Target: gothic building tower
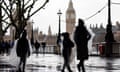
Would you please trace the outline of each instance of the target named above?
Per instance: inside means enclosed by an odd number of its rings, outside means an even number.
[[[48,36],[51,36],[52,34],[51,30],[51,26],[49,24],[48,32]]]
[[[69,32],[71,35],[75,26],[76,16],[75,11],[73,7],[73,3],[72,0],[70,0],[66,13],[66,32]]]

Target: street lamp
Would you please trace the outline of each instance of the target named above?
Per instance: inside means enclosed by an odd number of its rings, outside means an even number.
[[[105,40],[106,44],[105,53],[106,56],[111,56],[112,54],[112,45],[115,40],[114,41],[114,36],[112,32],[112,28],[111,17],[111,0],[108,0],[108,22],[106,31]]]
[[[57,41],[57,45],[60,46],[59,44],[61,40],[60,36],[61,30],[61,14],[62,14],[60,9],[58,13],[57,13],[59,17],[59,25],[58,34]]]
[[[108,0],[108,23],[107,27],[111,27],[110,28],[108,28],[112,30],[111,17],[111,2],[112,1]]]

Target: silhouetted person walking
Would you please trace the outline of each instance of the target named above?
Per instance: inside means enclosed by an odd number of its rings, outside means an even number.
[[[36,39],[35,45],[36,53],[37,57],[38,56],[40,44]]]
[[[45,52],[46,42],[42,42],[43,54],[45,54]]]
[[[70,59],[72,47],[74,47],[74,43],[70,40],[69,35],[69,33],[67,32],[63,33],[62,32],[63,40],[63,50],[62,54],[63,52],[64,63],[63,67],[62,72],[64,72],[65,67],[68,67],[66,68],[70,71],[68,72],[72,72],[72,71],[69,64],[70,63]]]
[[[77,66],[79,72],[81,71],[81,67],[82,68],[82,72],[85,72],[84,64],[84,60],[87,60],[88,58],[88,41],[91,37],[90,33],[89,33],[84,25],[84,21],[81,19],[79,19],[79,23],[77,27],[76,28],[74,35],[74,40],[76,44],[77,50],[77,60],[80,60],[78,65]]]
[[[24,30],[22,34],[22,36],[18,41],[17,46],[17,50],[16,48],[17,52],[17,56],[20,57],[19,70],[20,70],[23,72],[25,72],[26,59],[29,55],[30,57],[30,52],[29,45],[28,41],[26,37],[27,35],[26,30]],[[21,66],[23,63],[22,70],[21,69]]]

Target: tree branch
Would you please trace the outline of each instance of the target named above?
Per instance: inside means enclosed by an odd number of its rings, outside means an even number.
[[[10,23],[4,20],[1,21],[4,22],[6,24],[10,24]]]
[[[46,2],[39,8],[30,15],[28,16],[29,18],[35,14],[40,10],[43,8],[44,8],[44,7],[49,1],[50,0],[46,0]]]
[[[27,0],[27,3],[26,1],[25,6],[28,5],[31,0]]]
[[[1,7],[7,15],[9,18],[10,15],[6,9],[2,6]]]
[[[29,19],[30,13],[36,1],[33,1],[31,5],[26,8],[29,8],[27,16],[27,19]]]
[[[6,33],[8,28],[12,25],[10,23],[3,31],[3,33]]]
[[[3,3],[7,10],[11,10],[8,8],[8,6],[5,0],[3,0]]]

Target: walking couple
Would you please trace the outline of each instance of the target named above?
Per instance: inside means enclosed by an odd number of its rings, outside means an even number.
[[[79,63],[77,64],[77,68],[79,72],[81,71],[82,68],[82,72],[85,72],[84,63],[84,61],[88,59],[88,41],[90,40],[91,36],[91,35],[88,31],[84,24],[84,21],[81,19],[79,19],[78,25],[75,30],[74,35],[74,41],[76,45],[77,56],[77,60],[79,60]],[[73,71],[72,71],[69,64],[70,64],[70,59],[72,48],[74,47],[74,43],[70,40],[69,33],[68,32],[62,33],[63,39],[63,43],[62,41],[63,45],[63,51],[62,52],[64,60],[64,64],[63,67],[62,72],[66,72],[64,70],[66,66],[67,68],[69,71],[70,72],[75,72]]]

